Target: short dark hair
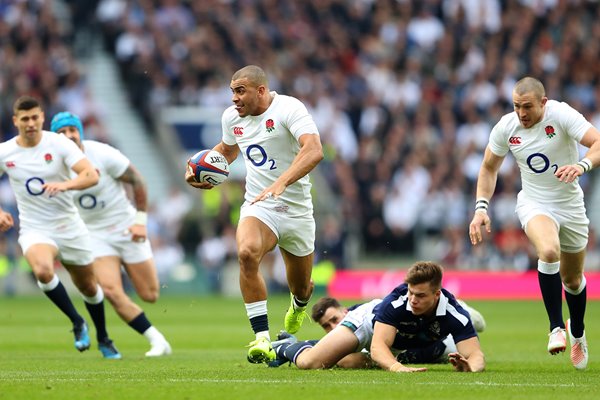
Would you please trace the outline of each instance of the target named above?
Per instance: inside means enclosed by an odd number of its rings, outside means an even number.
[[[437,290],[441,288],[443,269],[439,264],[431,261],[418,261],[411,266],[408,270],[405,279],[404,278],[405,283],[413,285],[429,282],[433,290]]]
[[[314,304],[312,308],[312,317],[313,321],[318,321],[322,318],[325,313],[327,309],[331,307],[338,308],[342,307],[341,303],[334,298],[330,297],[323,297]]]
[[[17,115],[18,111],[25,111],[30,110],[37,107],[42,108],[40,100],[32,96],[25,95],[18,98],[15,102],[13,108],[13,114]]]
[[[231,80],[238,80],[243,78],[247,78],[251,83],[257,87],[261,85],[268,87],[268,79],[263,69],[258,66],[254,65],[247,65],[234,73]]]
[[[514,86],[514,92],[519,95],[523,95],[527,93],[533,93],[537,98],[542,99],[545,95],[545,89],[541,81],[535,78],[528,76],[519,80]]]

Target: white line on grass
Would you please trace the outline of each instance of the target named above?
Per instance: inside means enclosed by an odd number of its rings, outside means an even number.
[[[469,386],[510,387],[547,387],[551,388],[578,387],[586,387],[592,385],[578,383],[577,385],[572,383],[568,384],[534,383],[510,383],[488,382],[477,381],[473,382],[454,382],[450,383],[437,381],[435,382],[413,382],[412,384],[418,385],[435,386],[443,385],[450,386]],[[180,383],[207,383],[226,384],[237,383],[246,384],[250,383],[265,384],[284,384],[297,383],[297,380],[273,380],[245,379],[219,379],[197,378],[169,378],[164,380],[165,382]],[[30,376],[14,376],[0,378],[0,382],[4,381],[16,382],[14,381],[27,382],[45,381],[56,382],[84,382],[88,381],[93,382],[98,380],[98,377],[92,378],[74,378]],[[367,381],[355,381],[336,380],[328,383],[331,384],[347,386],[382,384],[389,384],[390,380],[382,381],[369,380]],[[127,381],[144,382],[149,380],[147,379],[126,377],[118,378],[104,376],[101,378],[103,382],[111,382]],[[302,383],[312,383],[321,384],[322,380],[310,380],[302,379]]]

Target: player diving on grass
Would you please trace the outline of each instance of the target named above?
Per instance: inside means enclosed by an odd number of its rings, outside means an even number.
[[[432,262],[417,262],[410,267],[403,283],[382,300],[376,299],[349,310],[344,309],[336,300],[327,298],[313,307],[313,316],[328,333],[319,341],[296,341],[295,337],[284,332],[272,344],[277,356],[276,360],[270,362],[269,366],[278,366],[287,362],[292,362],[302,369],[330,368],[336,365],[345,368],[365,368],[376,366],[394,372],[421,372],[427,369],[412,367],[408,364],[420,364],[450,362],[457,372],[477,372],[485,369],[485,362],[475,327],[482,331],[486,325],[480,313],[456,300],[452,294],[441,287],[442,267]]]

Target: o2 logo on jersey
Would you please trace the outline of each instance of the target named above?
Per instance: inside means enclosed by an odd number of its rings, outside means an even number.
[[[527,164],[532,171],[539,174],[546,172],[550,167],[554,168],[554,173],[556,172],[558,167],[557,164],[550,164],[550,161],[547,156],[542,153],[532,153],[527,159]]]
[[[103,201],[98,202],[96,197],[94,195],[88,194],[83,194],[77,200],[79,205],[82,209],[89,210],[93,209],[97,206],[100,206],[102,208],[106,207],[105,206],[105,202]]]
[[[249,146],[246,150],[246,155],[249,161],[254,165],[258,167],[262,166],[268,162],[269,169],[273,170],[277,169],[276,163],[274,159],[269,159],[265,150],[262,146],[255,144]]]
[[[37,196],[42,195],[45,191],[44,187],[43,189],[44,182],[45,184],[44,180],[38,177],[32,177],[26,181],[25,186],[28,193],[33,196]]]

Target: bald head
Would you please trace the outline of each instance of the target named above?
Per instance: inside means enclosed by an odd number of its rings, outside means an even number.
[[[262,68],[255,65],[248,65],[235,72],[232,77],[231,81],[236,81],[245,78],[254,86],[257,87],[262,85],[268,88],[268,80],[266,75]]]
[[[545,90],[543,84],[538,80],[532,77],[525,77],[518,81],[515,85],[513,90],[515,94],[520,95],[524,95],[528,93],[532,93],[537,99],[542,99],[545,95]]]

